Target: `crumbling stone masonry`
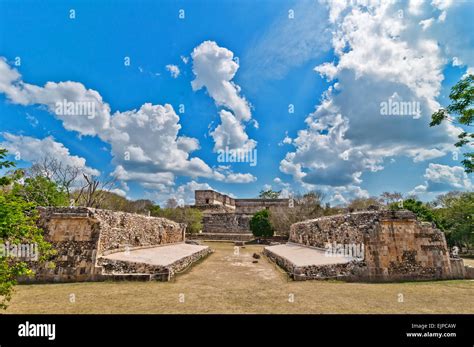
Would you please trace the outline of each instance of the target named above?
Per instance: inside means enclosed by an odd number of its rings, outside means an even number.
[[[248,233],[250,229],[249,224],[252,215],[245,214],[229,213],[215,213],[211,214],[204,214],[203,219],[203,232],[208,233],[224,233],[226,234],[231,233]]]
[[[366,211],[340,215],[324,217],[293,224],[290,231],[289,242],[300,244],[321,249],[326,249],[327,245],[336,243],[341,245],[358,244],[364,244],[364,260],[350,262],[346,264],[336,264],[320,266],[316,265],[296,268],[286,259],[281,259],[266,249],[265,254],[271,259],[287,270],[295,279],[340,278],[349,280],[382,281],[416,280],[464,278],[465,274],[464,266],[461,259],[451,259],[447,246],[444,234],[429,223],[419,222],[411,211]]]
[[[22,278],[20,282],[41,282],[92,281],[117,278],[122,275],[129,280],[134,274],[126,271],[112,275],[106,272],[101,265],[101,256],[116,252],[170,244],[181,243],[185,241],[185,224],[179,224],[163,218],[158,218],[129,213],[78,207],[74,208],[63,207],[65,208],[39,208],[40,216],[38,224],[45,232],[45,238],[57,252],[52,262],[56,265],[53,269],[43,265],[33,264],[36,274],[34,278]],[[207,249],[207,251],[199,254],[199,258],[208,254],[211,250]],[[175,269],[168,269],[169,273],[174,274]],[[199,259],[191,258],[191,262]],[[182,261],[189,265],[186,259]],[[141,277],[146,279],[146,275]]]
[[[198,206],[205,206],[203,207],[210,206],[208,207],[216,206],[224,208],[230,210],[235,210],[235,200],[227,195],[211,190],[195,190],[195,205]]]

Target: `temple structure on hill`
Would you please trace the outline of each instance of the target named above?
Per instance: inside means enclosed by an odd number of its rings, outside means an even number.
[[[202,239],[219,240],[240,240],[244,241],[249,240],[253,237],[249,227],[249,222],[254,213],[264,209],[275,210],[289,207],[290,199],[236,199],[212,190],[195,190],[195,203],[194,207],[200,209],[203,213],[203,227],[202,234],[195,236]]]

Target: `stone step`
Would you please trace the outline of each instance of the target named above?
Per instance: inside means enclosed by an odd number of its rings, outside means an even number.
[[[249,233],[209,233],[205,233],[191,234],[186,234],[186,237],[191,240],[195,240],[216,241],[250,241],[255,238],[253,234]]]
[[[149,281],[153,279],[153,275],[152,274],[140,273],[104,273],[106,274],[102,274],[102,278],[105,280],[109,279],[115,281]]]

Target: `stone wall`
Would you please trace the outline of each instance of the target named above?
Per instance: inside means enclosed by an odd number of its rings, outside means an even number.
[[[466,278],[472,278],[474,277],[469,277],[468,271],[469,267],[468,266],[464,266],[464,262],[463,259],[459,258],[451,258],[450,261],[452,272],[452,274],[453,278],[457,278],[461,279]]]
[[[177,223],[164,218],[148,217],[143,215],[103,210],[94,210],[93,217],[100,222],[100,238],[98,248],[98,254],[105,254],[116,251],[120,251],[127,247],[132,248],[137,247],[184,242],[186,225]]]
[[[212,190],[195,190],[195,207],[222,206],[229,208],[234,209],[236,213],[254,213],[266,208],[279,207],[288,207],[289,203],[289,199],[235,199],[228,196]]]
[[[254,239],[254,235],[250,233],[193,233],[187,235],[187,239],[190,240],[214,241],[233,241],[231,242],[240,241],[247,242]]]
[[[269,209],[270,211],[274,209],[279,207],[288,208],[289,204],[289,199],[235,199],[236,213],[246,213],[251,214],[255,213],[264,209]]]
[[[208,205],[212,205],[215,199],[215,192],[211,190],[196,190],[195,193],[195,205],[198,206]]]
[[[218,205],[222,205],[231,208],[235,208],[235,200],[227,195],[211,190],[195,190],[195,205],[197,206]]]
[[[249,233],[249,222],[252,216],[247,214],[235,213],[213,213],[215,214],[203,215],[203,233]]]
[[[463,272],[464,272],[466,280],[467,279],[474,279],[474,267],[469,266],[465,266],[464,269],[464,271],[460,270]]]
[[[234,213],[235,211],[235,206],[231,206],[231,207],[224,205],[202,205],[196,206],[198,205],[190,205],[186,206],[188,207],[200,210],[204,215],[218,213]]]
[[[364,244],[364,261],[365,271],[357,273],[357,278],[374,281],[460,278],[459,270],[453,271],[449,254],[444,234],[429,223],[423,223],[417,220],[415,215],[408,211],[368,211],[320,218],[291,225],[289,241],[314,247],[323,248],[329,243],[335,243],[344,245],[355,244]]]
[[[102,280],[102,268],[97,265],[97,260],[101,255],[117,251],[155,245],[184,242],[185,238],[185,226],[163,218],[146,217],[142,215],[78,207],[79,208],[39,208],[40,218],[37,224],[45,231],[45,239],[52,244],[57,253],[51,261],[55,264],[55,268],[49,268],[47,263],[35,268],[36,274],[34,278],[21,278],[20,282],[79,281]]]

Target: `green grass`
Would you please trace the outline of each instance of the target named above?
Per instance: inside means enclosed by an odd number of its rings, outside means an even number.
[[[112,282],[30,285],[18,285],[7,313],[474,313],[474,281],[468,280],[377,284],[359,283],[347,283],[335,281],[310,281],[300,282],[288,281],[287,276],[280,269],[263,257],[256,264],[252,264],[252,254],[263,249],[258,245],[250,245],[240,249],[240,255],[234,255],[234,244],[213,242],[209,244],[216,252],[171,282]],[[75,302],[70,302],[71,295],[75,295]],[[400,294],[403,294],[403,302],[399,302]],[[184,302],[180,302],[184,295]]]

